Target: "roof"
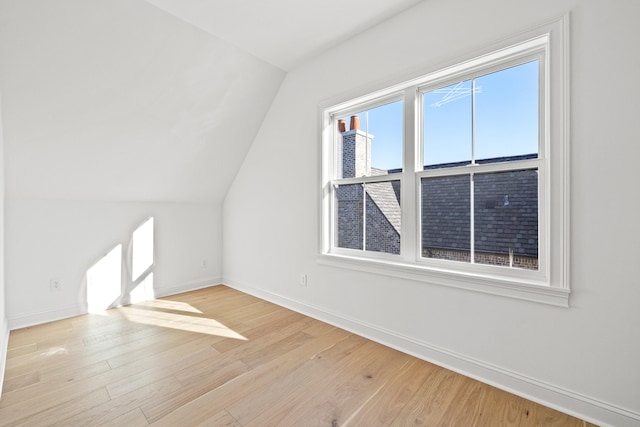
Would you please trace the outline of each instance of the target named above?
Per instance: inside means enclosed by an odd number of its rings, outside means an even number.
[[[478,174],[474,174],[474,247],[476,252],[501,253],[512,253],[537,257],[538,251],[538,174],[536,170],[518,170],[514,171]],[[422,211],[423,247],[469,251],[471,244],[471,222],[470,179],[468,175],[422,178],[422,193],[423,207]],[[396,231],[400,234],[401,217],[399,180],[379,183],[367,184],[367,191],[371,198]],[[524,155],[481,160],[477,163],[490,163],[529,159],[537,155]],[[428,166],[424,169],[463,166],[465,161],[443,165]],[[371,175],[388,175],[390,171],[372,168]]]
[[[393,227],[398,234],[400,234],[401,228],[400,188],[399,180],[398,181],[384,182],[369,184],[367,186],[367,192],[372,200],[378,207]],[[375,168],[371,168],[371,175],[386,175],[387,171]]]
[[[473,221],[474,227],[474,251],[496,253],[513,253],[532,256],[538,255],[538,174],[536,170],[518,170],[505,172],[475,174],[473,183],[474,193]],[[423,246],[444,249],[469,250],[471,233],[470,179],[468,175],[459,175],[423,179],[423,210],[422,215],[423,237]]]

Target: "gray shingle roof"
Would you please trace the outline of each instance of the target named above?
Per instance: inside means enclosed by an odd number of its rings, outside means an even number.
[[[538,177],[536,169],[504,172],[480,174],[474,175],[474,231],[475,251],[493,253],[510,253],[532,256],[538,256]],[[470,250],[471,231],[470,180],[469,175],[423,178],[422,194],[423,200],[422,218],[423,234],[422,241],[423,247],[460,250]],[[394,181],[367,185],[367,191],[373,201],[397,232],[400,233],[401,217],[399,183]],[[486,163],[492,160],[499,162],[532,158],[532,155],[485,160],[478,163]],[[372,168],[372,175],[386,175],[388,171]],[[449,167],[463,165],[451,163]]]
[[[373,201],[391,224],[398,234],[400,234],[401,220],[400,198],[399,185],[399,181],[394,181],[390,182],[382,182],[367,185],[367,192]],[[386,171],[381,169],[371,168],[371,175],[387,175]]]
[[[510,253],[533,256],[538,256],[538,174],[536,170],[521,170],[505,172],[480,174],[474,174],[474,246],[476,251],[495,253]],[[471,219],[470,194],[470,175],[460,175],[423,179],[423,211],[422,215],[423,237],[422,242],[424,247],[444,249],[469,250],[470,246]]]

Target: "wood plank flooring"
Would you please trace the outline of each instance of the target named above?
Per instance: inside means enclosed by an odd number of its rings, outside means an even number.
[[[223,286],[209,288],[89,315],[81,316],[11,332],[3,394],[0,400],[0,426],[247,426],[548,426],[586,426],[590,424],[407,355],[340,329]]]

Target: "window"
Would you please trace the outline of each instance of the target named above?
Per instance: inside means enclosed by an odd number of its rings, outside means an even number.
[[[323,148],[321,262],[340,266],[564,306],[568,305],[567,230],[568,200],[568,139],[565,62],[567,54],[562,35],[566,32],[564,20],[522,36],[499,49],[397,85],[323,108]]]

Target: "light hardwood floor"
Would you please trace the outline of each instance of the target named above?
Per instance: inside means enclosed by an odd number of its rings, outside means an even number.
[[[590,424],[407,355],[340,329],[223,286],[217,286],[148,302],[50,323],[11,332],[3,394],[0,400],[0,426],[147,426],[370,426],[586,426]]]

